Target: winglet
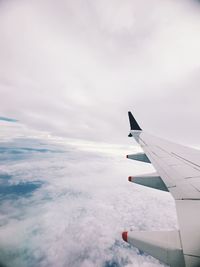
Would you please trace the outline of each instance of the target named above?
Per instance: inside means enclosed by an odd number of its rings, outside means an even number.
[[[131,130],[142,130],[135,119],[130,111],[128,113],[130,125]]]

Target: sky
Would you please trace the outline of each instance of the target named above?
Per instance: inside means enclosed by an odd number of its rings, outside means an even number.
[[[200,26],[200,2],[193,0],[175,0],[161,1],[155,0],[143,1],[127,0],[123,1],[117,0],[74,1],[62,0],[57,1],[49,0],[0,0],[0,115],[17,119],[38,130],[47,131],[59,136],[122,144],[129,128],[127,118],[127,111],[132,110],[142,127],[150,132],[163,137],[189,145],[200,146],[199,136],[200,130],[198,123],[200,116],[199,104],[200,38],[199,34]]]

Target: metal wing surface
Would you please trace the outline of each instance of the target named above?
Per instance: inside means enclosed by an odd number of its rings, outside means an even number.
[[[140,145],[144,152],[143,158],[148,159],[153,165],[157,171],[156,175],[145,177],[139,176],[136,180],[141,184],[156,188],[155,182],[163,182],[163,188],[162,190],[169,191],[175,199],[178,219],[180,229],[176,231],[139,232],[132,231],[123,233],[123,239],[133,245],[157,258],[163,262],[173,267],[200,267],[200,151],[187,147],[156,137],[144,132],[134,118],[130,111],[129,113],[129,117],[131,129],[129,136],[134,138]],[[131,155],[127,157],[137,160],[137,156]],[[134,176],[133,179],[128,179],[134,182]]]

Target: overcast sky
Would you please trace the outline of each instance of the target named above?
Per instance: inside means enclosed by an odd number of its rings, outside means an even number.
[[[200,114],[199,102],[200,96],[199,86],[200,82],[200,2],[189,0],[170,0],[166,1],[154,0],[97,0],[77,1],[61,0],[57,1],[49,0],[0,0],[0,115],[15,118],[36,129],[53,132],[53,134],[76,138],[109,142],[124,142],[129,128],[127,117],[127,111],[132,110],[143,128],[152,133],[190,145],[200,145],[200,128],[199,124]]]

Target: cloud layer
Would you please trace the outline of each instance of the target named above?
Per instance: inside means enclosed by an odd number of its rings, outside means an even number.
[[[1,126],[7,134],[5,139],[1,142],[0,147],[4,155],[1,159],[0,175],[1,189],[0,193],[1,201],[0,208],[1,212],[0,219],[0,263],[4,266],[9,267],[13,266],[20,267],[32,266],[45,267],[55,266],[60,267],[88,267],[92,266],[113,267],[121,266],[148,267],[163,266],[156,260],[147,255],[141,253],[135,248],[128,246],[121,238],[121,232],[126,229],[145,230],[175,229],[177,226],[174,202],[169,194],[149,189],[145,189],[127,182],[128,175],[144,172],[152,172],[152,167],[124,159],[124,153],[129,151],[131,147],[115,145],[111,146],[102,143],[88,142],[50,136],[44,133],[33,131],[17,123],[2,122]],[[8,132],[15,133],[15,139]],[[133,146],[131,151],[139,149]]]
[[[200,6],[198,1],[169,1],[162,3],[158,0],[144,1],[89,1],[83,2],[78,0],[73,2],[65,0],[53,1],[36,1],[13,0],[0,2],[0,55],[1,59],[0,68],[0,111],[2,116],[11,116],[39,129],[50,131],[55,134],[74,138],[98,140],[112,142],[122,142],[122,138],[128,129],[126,114],[128,109],[132,109],[145,128],[157,134],[194,145],[199,143],[198,137],[200,129],[196,125],[200,115],[198,103],[199,95],[199,53],[200,39],[199,35],[200,23]],[[190,128],[185,126],[190,119]],[[174,133],[170,130],[174,127]]]

